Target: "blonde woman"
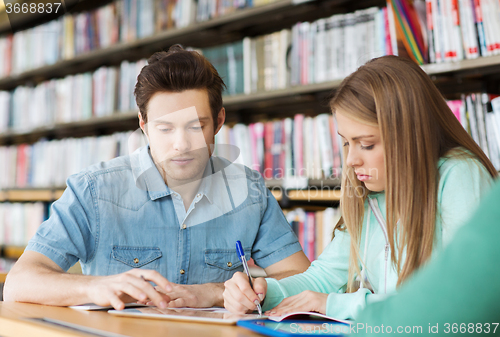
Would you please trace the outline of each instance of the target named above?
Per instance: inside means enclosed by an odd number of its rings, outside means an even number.
[[[480,199],[491,186],[497,173],[490,161],[457,120],[433,83],[421,68],[409,60],[392,56],[387,56],[370,61],[344,80],[330,103],[344,146],[344,166],[341,205],[343,217],[336,226],[333,240],[317,260],[303,273],[280,280],[259,278],[254,280],[254,291],[243,273],[238,273],[225,283],[224,304],[229,311],[241,313],[255,309],[255,303],[262,301],[267,315],[278,315],[298,311],[314,311],[342,319],[355,319],[358,313],[368,304],[385,298],[452,240],[455,231],[463,225],[474,210]]]

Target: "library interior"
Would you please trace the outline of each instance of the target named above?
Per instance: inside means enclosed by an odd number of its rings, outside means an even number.
[[[140,127],[134,90],[138,76],[150,56],[178,44],[207,58],[226,84],[222,95],[226,121],[215,137],[214,155],[228,144],[239,150],[232,161],[258,172],[270,193],[276,200],[308,260],[315,261],[332,240],[332,235],[341,215],[340,211],[342,172],[345,164],[344,141],[339,134],[329,102],[344,79],[372,59],[393,54],[412,60],[431,78],[456,118],[490,160],[496,171],[500,171],[500,1],[492,0],[64,0],[0,0],[0,180],[0,335],[80,336],[84,334],[106,336],[210,335],[255,336],[260,335],[240,327],[212,324],[188,324],[182,322],[109,316],[105,312],[73,310],[66,308],[2,301],[3,286],[9,273],[42,223],[54,212],[53,204],[65,193],[67,179],[92,165],[129,155],[149,142]],[[250,271],[253,276],[265,276],[266,272],[250,259]],[[83,273],[78,261],[68,272]]]

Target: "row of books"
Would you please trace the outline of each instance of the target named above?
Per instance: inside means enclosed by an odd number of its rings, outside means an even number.
[[[370,8],[347,14],[337,15],[310,23],[306,22],[297,24],[290,30],[285,29],[274,33],[254,38],[250,38],[217,47],[200,50],[214,65],[227,85],[227,94],[231,95],[283,89],[291,85],[299,85],[332,80],[347,75],[357,67],[363,58],[392,53],[388,38],[387,9]],[[102,67],[91,73],[78,74],[43,82],[34,87],[20,86],[10,93],[0,92],[0,132],[10,129],[18,131],[28,131],[37,127],[83,120],[93,117],[107,116],[117,112],[137,109],[133,93],[137,75],[146,63],[145,59],[134,62],[123,61],[119,67]],[[359,41],[356,43],[343,43],[346,41]]]
[[[331,242],[334,228],[341,216],[340,208],[333,208],[329,207],[321,211],[310,212],[300,208],[289,211],[285,211],[285,216],[292,227],[307,257],[312,261],[318,258],[328,244]]]
[[[377,56],[392,54],[387,9],[374,7],[347,14],[340,14],[310,22],[299,22],[290,29],[286,29],[254,38],[247,37],[240,41],[205,49],[201,51],[212,63],[225,80],[228,87],[228,94],[247,94],[270,90],[283,89],[290,86],[317,83],[339,79],[349,74],[366,61]]]
[[[495,0],[426,0],[427,7],[427,29],[429,48],[429,54],[431,62],[442,62],[476,58],[480,56],[488,56],[500,53],[500,2]]]
[[[121,42],[128,42],[147,37],[168,29],[185,27],[195,23],[196,19],[202,21],[226,14],[239,8],[256,6],[275,1],[271,0],[260,1],[256,0],[199,0],[116,0],[109,4],[91,11],[65,15],[49,22],[26,30],[0,37],[0,58],[2,62],[0,66],[0,78],[53,64],[61,60],[70,59],[93,50],[108,47]]]
[[[342,143],[336,131],[336,127],[332,114],[323,114],[313,117],[298,114],[291,118],[253,123],[248,125],[236,124],[231,127],[224,125],[216,136],[216,145],[231,145],[238,150],[234,160],[260,172],[265,179],[308,178],[312,179],[333,178],[340,176],[342,165]],[[49,141],[43,140],[31,145],[26,144],[0,147],[0,161],[7,164],[0,167],[0,188],[13,187],[52,187],[63,186],[67,177],[96,162],[108,160],[116,156],[127,154],[146,143],[139,128],[134,132],[118,133],[110,136],[92,137],[77,139],[71,138]],[[450,107],[460,122],[489,157],[496,168],[500,170],[500,97],[483,93],[463,95],[461,100],[447,101]],[[225,146],[216,146],[216,155],[226,155],[217,151]]]
[[[0,132],[11,129],[17,131],[29,131],[38,127],[50,126],[55,124],[72,122],[110,115],[119,112],[127,112],[137,109],[133,93],[138,73],[146,63],[145,59],[134,62],[123,61],[120,67],[102,67],[93,72],[71,75],[61,79],[55,79],[43,82],[34,87],[19,86],[11,92],[0,91]]]
[[[500,170],[500,96],[483,93],[475,93],[473,94],[465,95],[459,100],[448,101],[449,106],[462,125],[469,133],[476,142],[490,159],[497,170]]]
[[[227,144],[234,146],[238,149],[236,161],[260,172],[267,179],[282,179],[294,177],[302,177],[316,179],[338,177],[341,171],[341,143],[335,128],[333,117],[327,114],[322,114],[315,117],[309,117],[299,114],[292,118],[248,125],[237,124],[233,127],[223,126],[216,138],[216,145]],[[105,161],[130,152],[147,143],[139,129],[133,132],[118,133],[108,136],[77,138],[67,138],[60,140],[42,140],[33,144],[24,144],[0,147],[0,161],[7,164],[0,167],[0,188],[49,187],[57,187],[64,186],[67,177],[99,161]],[[226,154],[217,152],[220,147],[216,146],[216,154],[224,156]]]
[[[277,0],[197,0],[196,20],[199,22],[206,21],[224,15],[231,13],[238,9],[248,7],[255,7],[260,6],[271,3]]]
[[[256,123],[247,125],[237,124],[231,128],[224,125],[216,136],[216,144],[228,144],[234,146],[241,151],[236,161],[260,172],[265,179],[283,179],[293,177],[304,177],[315,179],[339,177],[341,170],[341,142],[336,130],[333,116],[329,114],[321,114],[315,117],[307,117],[298,113],[294,118]]]
[[[145,144],[141,129],[133,132],[116,133],[108,136],[77,138],[68,138],[60,140],[43,140],[31,145],[25,144],[14,146],[0,146],[0,162],[4,163],[0,168],[0,189],[34,187],[40,188],[63,187],[67,178],[72,174],[76,173],[95,163],[109,160],[115,157],[128,154]]]
[[[0,245],[24,246],[28,243],[29,239],[33,236],[40,225],[47,217],[47,210],[46,205],[42,202],[37,202],[33,203],[0,203]]]

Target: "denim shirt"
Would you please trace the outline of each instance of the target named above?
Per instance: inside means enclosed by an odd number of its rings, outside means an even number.
[[[84,274],[99,275],[110,275],[124,272],[133,268],[155,269],[173,283],[194,284],[226,281],[237,271],[243,270],[235,249],[235,240],[241,240],[247,259],[253,258],[258,266],[265,268],[301,250],[300,244],[283,214],[277,202],[266,187],[259,173],[241,165],[232,163],[222,158],[213,156],[209,160],[205,174],[196,195],[187,212],[179,195],[167,186],[150,156],[149,147],[145,146],[131,154],[94,165],[83,171],[68,178],[67,187],[61,198],[52,205],[50,218],[42,224],[25,249],[44,254],[66,271],[79,260]]]

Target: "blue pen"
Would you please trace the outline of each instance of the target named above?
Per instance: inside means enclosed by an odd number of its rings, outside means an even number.
[[[237,241],[236,242],[236,248],[239,260],[241,261],[245,271],[248,277],[250,285],[253,291],[253,285],[250,274],[245,255],[241,242],[239,240]],[[256,302],[258,303],[255,303],[257,307],[260,317],[262,314],[262,309],[260,304],[257,299]]]

